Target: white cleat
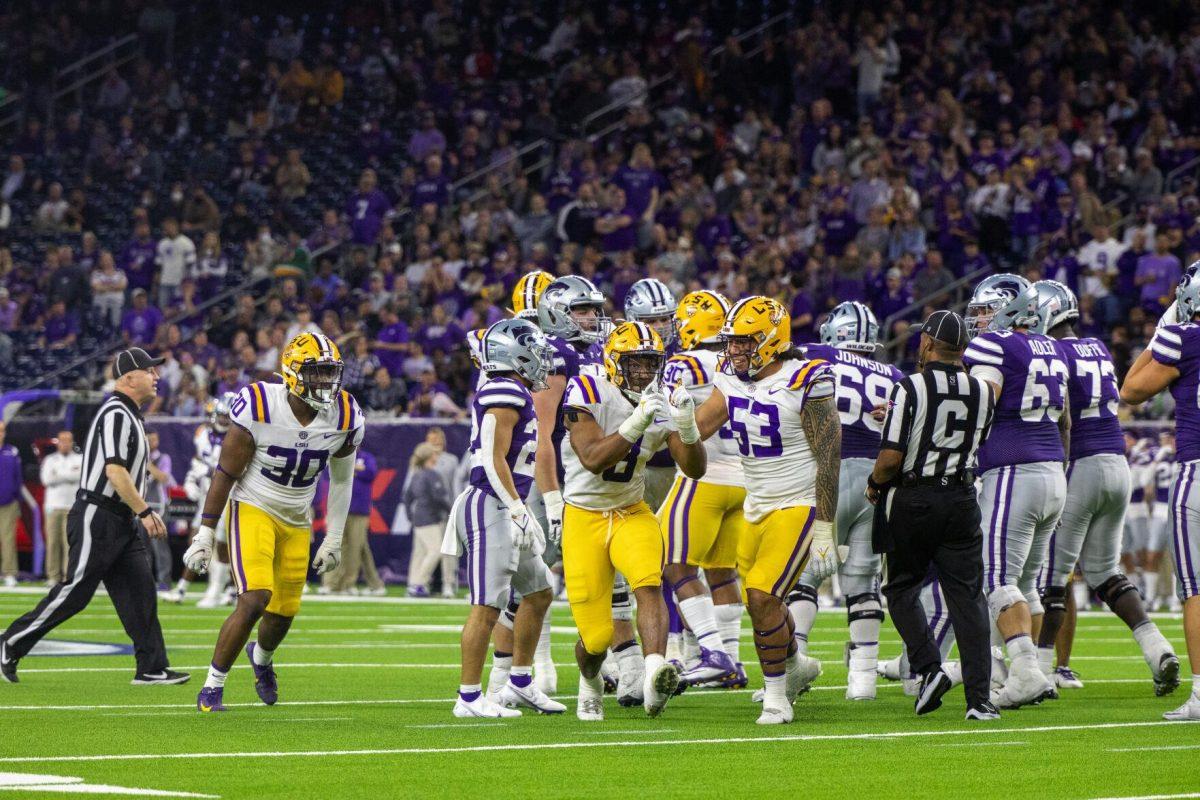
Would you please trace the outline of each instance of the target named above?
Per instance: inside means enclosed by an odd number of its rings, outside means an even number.
[[[652,718],[659,716],[668,702],[675,694],[682,676],[677,666],[669,661],[660,666],[652,673],[646,674],[643,685],[643,705],[647,715]]]
[[[457,718],[512,718],[521,716],[521,712],[515,709],[507,708],[495,703],[484,694],[480,692],[480,696],[469,702],[465,701],[461,696],[457,697],[453,709],[453,715]]]
[[[794,718],[794,712],[791,705],[785,705],[781,707],[765,706],[756,722],[760,725],[773,725],[788,724],[792,722]]]
[[[565,712],[567,706],[550,698],[533,683],[523,688],[515,686],[511,681],[499,691],[499,704],[509,708],[526,707],[534,710],[541,714],[553,715]]]
[[[890,660],[878,662],[876,669],[878,675],[890,681],[898,681],[905,677],[901,675],[901,665],[902,657],[898,656]]]
[[[646,678],[643,659],[639,657],[624,663],[618,662],[617,667],[617,688],[616,692],[619,705],[623,707],[632,707],[645,704],[647,697],[645,693]]]
[[[1062,666],[1055,669],[1053,675],[1053,680],[1057,688],[1072,689],[1076,689],[1083,688],[1084,684],[1075,672],[1068,666]]]
[[[1052,682],[1038,669],[1027,670],[1014,668],[1003,685],[998,689],[993,689],[991,693],[991,702],[1000,709],[1013,709],[1030,704],[1036,704],[1057,694]]]
[[[200,609],[213,609],[218,607],[221,603],[221,598],[215,596],[211,596],[206,594],[196,602],[196,607]]]
[[[902,682],[904,695],[906,696],[916,698],[919,692],[920,678],[904,678]]]
[[[1200,694],[1193,692],[1185,703],[1175,710],[1164,713],[1163,718],[1170,721],[1200,721]]]
[[[751,698],[752,702],[760,704],[764,702],[765,694],[765,688],[761,688],[756,690],[752,693]]]
[[[942,664],[942,671],[952,680],[952,686],[956,686],[961,685],[963,681],[961,663],[956,661],[949,661]]]
[[[576,716],[579,720],[587,722],[602,722],[604,718],[603,697],[592,697],[582,698],[578,699]]]
[[[185,598],[185,593],[177,589],[172,589],[158,593],[158,599],[164,602],[176,604],[182,604]]]
[[[785,691],[788,702],[792,703],[800,695],[809,691],[813,682],[822,674],[821,662],[817,659],[801,654],[796,654],[795,660],[788,664],[786,675]]]
[[[873,669],[870,670],[849,670],[847,680],[846,699],[856,701],[874,700],[876,696],[877,672]]]

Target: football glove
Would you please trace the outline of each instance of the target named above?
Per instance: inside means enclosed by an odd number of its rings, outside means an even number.
[[[331,532],[327,533],[312,562],[313,569],[319,574],[325,574],[337,569],[340,563],[342,539],[342,532]]]
[[[677,385],[671,392],[668,399],[667,408],[670,417],[684,444],[692,444],[701,439],[695,416],[695,403],[689,391],[682,385]]]
[[[561,492],[557,490],[543,494],[543,500],[545,507],[548,525],[546,533],[547,539],[556,545],[561,543],[563,526],[564,504]]]
[[[619,434],[629,442],[636,442],[653,422],[656,416],[662,414],[664,410],[665,400],[661,393],[656,388],[648,387],[642,393],[638,403],[633,412],[620,426],[618,430]]]
[[[188,548],[183,555],[183,562],[188,569],[200,574],[206,573],[212,556],[215,538],[214,529],[210,526],[202,525]]]
[[[528,550],[533,549],[544,550],[545,542],[545,535],[540,525],[523,503],[517,502],[509,507],[510,523],[510,531],[513,543],[519,550]]]
[[[812,538],[809,551],[810,565],[815,580],[820,582],[833,575],[841,562],[843,553],[847,549],[836,547],[834,538],[833,523],[828,521],[814,520],[812,524]]]

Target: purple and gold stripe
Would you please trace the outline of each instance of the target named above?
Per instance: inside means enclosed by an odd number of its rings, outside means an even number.
[[[783,598],[792,587],[803,568],[808,561],[811,529],[815,516],[815,508],[810,506],[805,522],[784,570],[772,588],[772,594],[777,597]]]
[[[678,354],[672,357],[679,362],[686,365],[691,372],[693,379],[694,385],[702,385],[709,382],[700,361],[694,357],[682,354]]]
[[[583,396],[584,401],[589,404],[595,404],[600,403],[599,392],[594,380],[591,376],[583,375],[575,377]]]
[[[338,430],[344,431],[352,429],[354,418],[354,410],[348,393],[344,390],[340,392],[338,407]]]
[[[689,534],[689,517],[692,500],[695,494],[698,482],[681,476],[672,490],[669,502],[667,521],[668,538],[667,563],[678,564],[685,564],[687,559]]]
[[[251,416],[254,421],[270,423],[270,413],[264,386],[260,383],[254,383],[249,386],[250,391],[251,407]]]
[[[828,367],[830,362],[820,359],[813,359],[800,368],[793,376],[788,388],[792,390],[798,390],[804,388],[809,384],[820,377],[824,372],[823,367]]]

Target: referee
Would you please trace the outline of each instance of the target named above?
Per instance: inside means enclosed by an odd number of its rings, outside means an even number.
[[[85,608],[102,580],[125,629],[133,641],[136,660],[134,685],[179,684],[187,681],[190,675],[170,670],[157,613],[155,585],[148,554],[137,531],[138,519],[152,538],[166,537],[164,522],[143,497],[148,449],[139,406],[156,396],[157,367],[164,359],[151,358],[143,349],[135,348],[120,352],[114,362],[115,392],[101,405],[93,421],[84,447],[81,483],[67,521],[69,556],[66,580],[55,585],[37,607],[11,624],[0,639],[0,673],[6,681],[17,683],[17,664],[46,634]]]
[[[982,379],[969,377],[962,364],[962,354],[970,340],[962,317],[949,311],[937,311],[922,326],[918,360],[919,372],[901,379],[893,386],[878,456],[867,489],[868,499],[876,505],[874,551],[886,554],[887,583],[883,588],[894,624],[905,643],[911,668],[921,679],[915,706],[917,715],[937,709],[953,682],[941,666],[941,656],[918,597],[932,567],[944,593],[961,656],[964,686],[967,699],[967,719],[996,719],[1000,716],[989,700],[991,662],[989,618],[982,588],[983,579],[981,517],[974,486],[974,454],[990,428],[995,403],[990,388]]]

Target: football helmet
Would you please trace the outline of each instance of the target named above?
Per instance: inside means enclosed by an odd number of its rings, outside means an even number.
[[[1176,289],[1176,296],[1177,316],[1180,323],[1191,323],[1200,311],[1200,277],[1193,268],[1189,267],[1188,271],[1183,275]]]
[[[544,290],[537,304],[538,323],[544,333],[560,337],[565,340],[592,343],[603,341],[606,317],[603,309],[605,297],[589,279],[580,276],[570,275],[553,280]],[[595,310],[594,321],[587,327],[582,326],[575,315],[578,311]]]
[[[672,292],[662,281],[652,278],[644,278],[634,283],[627,293],[624,306],[626,320],[631,321],[640,321],[650,325],[663,340],[665,345],[670,345],[675,337],[674,315],[676,311],[676,302]]]
[[[226,433],[231,423],[231,416],[230,405],[235,395],[227,392],[222,397],[210,399],[205,406],[205,412],[210,426],[219,433]]]
[[[537,305],[544,291],[554,280],[553,276],[543,270],[537,270],[524,275],[517,281],[512,293],[510,310],[515,318],[530,319],[537,323]]]
[[[643,391],[650,385],[659,381],[665,357],[665,350],[662,340],[652,328],[643,322],[626,322],[619,325],[609,336],[604,347],[604,364],[609,380],[622,391],[631,402],[637,403]]]
[[[476,368],[480,367],[482,359],[481,355],[482,341],[488,329],[482,328],[478,328],[468,332],[465,338],[469,354],[472,361]]]
[[[281,376],[290,393],[295,395],[315,410],[320,411],[330,406],[340,391],[344,366],[338,347],[330,338],[321,333],[304,332],[297,335],[286,345],[281,358]]]
[[[879,323],[870,308],[858,301],[846,301],[836,306],[829,314],[819,328],[820,343],[842,349],[867,353],[872,353],[877,349],[879,340]]]
[[[987,277],[976,286],[967,307],[966,319],[969,333],[974,336],[986,331],[1009,330],[1015,327],[1030,327],[1038,322],[1038,294],[1028,280],[1016,274],[998,274]]]
[[[721,333],[725,346],[723,370],[745,380],[749,380],[778,359],[791,348],[791,325],[790,314],[779,301],[763,296],[753,296],[737,302],[730,311],[722,328]],[[736,362],[743,358],[747,360],[746,369],[738,369]],[[746,350],[744,343],[748,343],[752,346]]]
[[[692,291],[684,296],[675,311],[674,321],[680,345],[685,350],[693,350],[701,344],[720,343],[721,330],[731,306],[730,302],[720,293],[709,290]]]
[[[482,338],[480,350],[481,368],[485,373],[502,372],[514,372],[529,382],[533,392],[547,389],[546,379],[552,368],[551,348],[541,330],[530,320],[514,318],[500,321],[489,327]]]
[[[1032,284],[1038,296],[1038,322],[1031,328],[1038,333],[1045,334],[1060,324],[1077,320],[1079,315],[1077,298],[1070,288],[1060,282],[1046,279]]]

